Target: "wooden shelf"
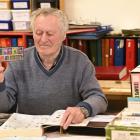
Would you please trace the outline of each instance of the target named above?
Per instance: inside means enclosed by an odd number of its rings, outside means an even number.
[[[117,112],[121,111],[124,107],[127,107],[127,97],[131,96],[131,87],[130,80],[123,81],[117,80],[99,80],[99,83],[102,89],[108,100],[108,110],[106,111],[111,112]]]
[[[0,38],[4,38],[7,37],[5,38],[10,37],[8,38],[13,37],[21,37],[23,40],[23,47],[25,48],[29,47],[27,45],[27,37],[31,36],[32,38],[32,32],[30,31],[8,31],[10,32],[4,31],[0,31]]]
[[[125,96],[131,96],[131,85],[129,80],[125,81],[115,80],[99,80],[99,82],[102,88],[103,92],[107,95],[111,95],[115,96],[113,95],[118,96],[118,95]]]
[[[13,35],[11,36],[16,35],[32,35],[32,32],[30,31],[0,31],[0,35],[9,36],[10,36]]]

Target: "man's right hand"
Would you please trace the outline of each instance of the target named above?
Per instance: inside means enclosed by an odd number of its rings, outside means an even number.
[[[0,63],[0,82],[1,84],[4,80],[4,72],[5,68],[3,67],[1,61]]]

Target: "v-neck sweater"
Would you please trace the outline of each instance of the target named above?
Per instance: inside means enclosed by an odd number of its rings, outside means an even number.
[[[0,112],[7,112],[17,104],[17,108],[16,111],[20,113],[31,114],[51,114],[55,111],[59,109],[65,109],[69,106],[85,106],[89,111],[92,116],[98,113],[104,112],[107,107],[107,102],[106,98],[101,89],[95,76],[95,69],[93,65],[89,59],[85,54],[78,50],[68,46],[62,46],[62,51],[57,63],[50,71],[46,70],[37,55],[35,47],[31,47],[24,50],[24,59],[21,61],[10,62],[8,67],[5,73],[5,83],[0,83]]]

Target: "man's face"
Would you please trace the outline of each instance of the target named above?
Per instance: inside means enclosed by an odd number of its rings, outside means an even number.
[[[65,34],[61,31],[60,22],[57,17],[51,15],[45,16],[41,15],[37,17],[35,21],[34,26],[33,36],[35,45],[38,52],[40,56],[50,56],[54,55],[59,51],[65,36]]]

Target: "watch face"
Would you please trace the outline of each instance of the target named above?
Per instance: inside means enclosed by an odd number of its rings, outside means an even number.
[[[85,118],[89,117],[89,113],[87,109],[84,107],[80,107],[81,110],[85,117]]]

